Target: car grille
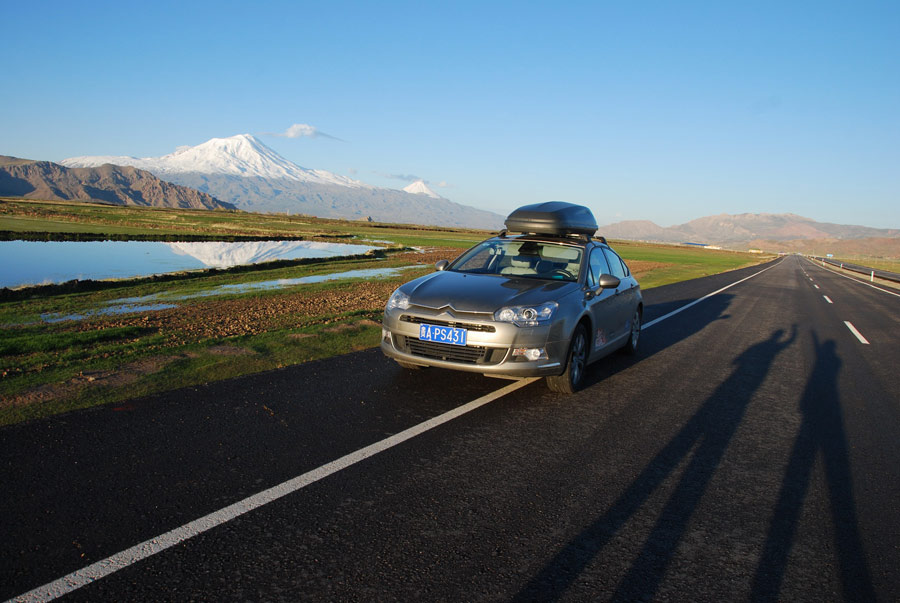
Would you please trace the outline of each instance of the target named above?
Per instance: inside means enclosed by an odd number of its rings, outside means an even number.
[[[406,341],[409,352],[413,355],[442,360],[475,364],[483,361],[488,348],[477,346],[459,346],[434,342],[427,342],[412,338],[407,337]]]
[[[415,324],[427,324],[465,329],[471,331],[492,333],[496,332],[496,328],[492,325],[488,325],[473,323],[469,323],[454,321],[438,320],[430,318],[425,318],[407,315],[402,315],[399,321]]]

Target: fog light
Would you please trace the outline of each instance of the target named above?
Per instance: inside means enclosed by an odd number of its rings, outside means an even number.
[[[389,342],[391,342],[391,333],[388,329],[382,328],[382,340]]]
[[[517,348],[513,350],[513,357],[523,357],[529,361],[546,360],[548,357],[544,348]]]

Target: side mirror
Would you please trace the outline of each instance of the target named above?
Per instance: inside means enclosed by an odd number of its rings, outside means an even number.
[[[602,289],[612,289],[617,288],[620,284],[620,279],[610,274],[602,274],[598,280],[599,287]]]
[[[449,265],[449,261],[447,260],[439,260],[435,265],[435,269],[438,271],[442,271],[446,269]]]

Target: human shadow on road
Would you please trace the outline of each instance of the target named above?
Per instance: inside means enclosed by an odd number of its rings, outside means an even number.
[[[837,382],[842,363],[835,350],[836,346],[832,339],[821,343],[813,332],[817,360],[800,401],[802,423],[794,442],[754,581],[752,600],[777,600],[797,529],[805,497],[809,487],[815,463],[820,454],[824,463],[842,585],[845,600],[872,601],[876,599],[860,536],[853,493],[850,462]]]
[[[754,392],[760,387],[779,353],[790,345],[796,337],[796,325],[787,338],[783,329],[777,330],[767,339],[748,348],[733,361],[734,370],[678,432],[650,462],[608,510],[562,549],[514,598],[518,601],[558,599],[592,561],[662,485],[683,463],[687,465],[677,485],[667,501],[636,559],[617,587],[612,600],[627,601],[651,598],[657,590],[687,526],[743,417]]]

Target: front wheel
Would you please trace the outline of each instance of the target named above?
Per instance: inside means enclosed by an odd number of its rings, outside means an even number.
[[[549,389],[557,393],[572,394],[579,390],[583,385],[588,353],[588,346],[587,331],[583,324],[579,324],[576,328],[570,343],[565,372],[560,375],[546,377],[546,382]]]
[[[640,306],[635,309],[631,324],[630,336],[623,349],[624,352],[629,355],[635,355],[637,352],[641,329],[641,321],[642,319]]]

